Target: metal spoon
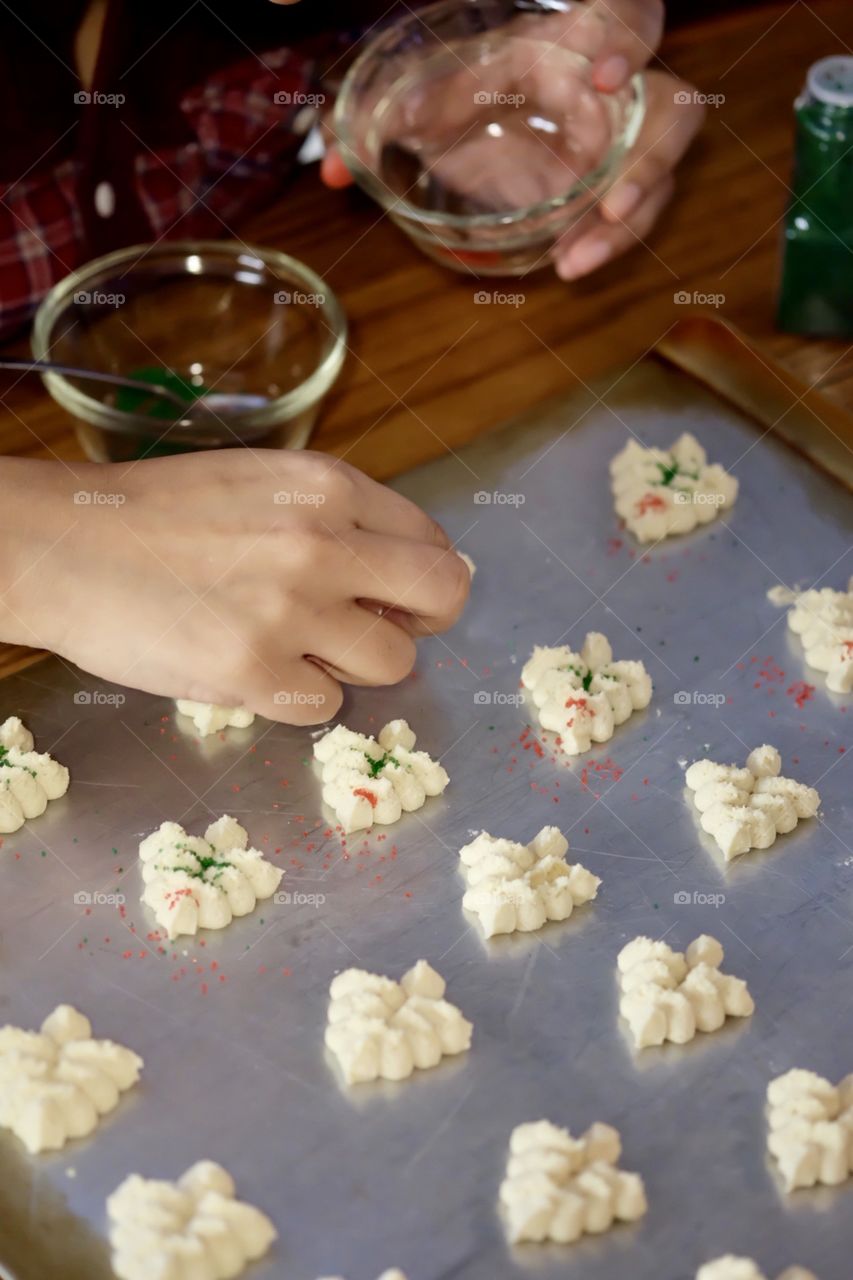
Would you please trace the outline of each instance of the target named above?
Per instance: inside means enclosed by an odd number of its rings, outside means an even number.
[[[266,396],[247,393],[210,393],[189,402],[166,386],[98,370],[90,370],[55,362],[19,359],[0,356],[0,368],[20,370],[26,373],[41,373],[49,372],[102,382],[143,392],[150,396],[162,398],[179,408],[183,419],[200,418],[209,414],[215,416],[235,415],[264,407],[270,403]]]

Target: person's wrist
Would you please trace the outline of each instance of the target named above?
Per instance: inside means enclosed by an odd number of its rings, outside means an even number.
[[[52,642],[51,618],[60,607],[58,599],[51,604],[58,573],[54,551],[74,524],[73,492],[78,483],[74,474],[60,463],[28,459],[1,457],[0,462],[0,641],[34,647],[50,647]]]

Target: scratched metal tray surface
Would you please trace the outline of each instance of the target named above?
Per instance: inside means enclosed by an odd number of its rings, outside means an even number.
[[[349,694],[345,722],[363,731],[404,715],[452,777],[447,793],[393,828],[349,841],[346,857],[320,801],[308,732],[263,723],[202,743],[178,727],[170,702],[101,685],[52,659],[3,683],[2,714],[19,713],[73,773],[70,794],[0,849],[0,1020],[33,1027],[61,1000],[84,1009],[98,1033],[129,1045],[146,1059],[142,1081],[91,1139],[31,1160],[8,1134],[0,1135],[0,1258],[19,1280],[109,1276],[103,1202],[128,1172],[174,1178],[199,1157],[218,1159],[234,1173],[240,1195],[270,1213],[281,1235],[274,1251],[248,1275],[306,1280],[328,1273],[366,1280],[397,1264],[414,1280],[575,1277],[591,1280],[691,1280],[700,1263],[727,1251],[753,1255],[770,1276],[797,1260],[825,1280],[850,1280],[852,1187],[783,1196],[765,1156],[764,1092],[769,1078],[798,1065],[837,1079],[853,1068],[853,896],[850,706],[825,690],[764,593],[773,583],[842,585],[853,569],[850,495],[685,376],[649,360],[617,380],[402,478],[397,486],[441,519],[479,566],[467,615],[450,635],[422,643],[416,675],[398,688]],[[623,1167],[643,1173],[651,1206],[644,1221],[570,1247],[507,1247],[495,1204],[512,1126],[545,1116],[577,1133],[599,1119],[623,1134]],[[329,982],[351,964],[397,977],[420,956],[430,960],[475,1028],[472,1051],[401,1084],[343,1089],[322,1047]],[[291,902],[268,903],[224,931],[164,945],[139,900],[138,839],[168,817],[197,832],[223,811],[238,816],[256,843],[284,866]],[[749,981],[756,1016],[687,1045],[634,1054],[618,1022],[614,959],[628,939],[647,933],[681,948],[705,930],[723,940],[728,969]],[[655,680],[654,703],[588,756],[568,763],[519,741],[530,715],[517,701],[520,667],[534,644],[581,643],[587,629],[604,630],[619,657],[642,658]],[[457,850],[478,829],[526,841],[545,823],[562,826],[576,858],[603,878],[598,902],[536,935],[484,942],[463,909]],[[725,520],[644,553],[616,526],[606,466],[629,432],[662,446],[688,428],[741,480],[741,498]],[[790,774],[821,789],[821,818],[726,868],[684,798],[682,763],[702,755],[737,762],[764,740],[779,746]]]

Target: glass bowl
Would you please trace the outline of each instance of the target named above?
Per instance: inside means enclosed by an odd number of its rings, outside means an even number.
[[[119,461],[205,449],[237,446],[301,448],[308,442],[322,400],[339,373],[345,356],[347,328],[341,305],[323,280],[305,265],[282,253],[225,241],[168,241],[130,247],[93,260],[61,281],[47,294],[35,317],[32,344],[34,357],[163,383],[192,400],[207,391],[261,395],[269,402],[246,411],[205,414],[203,422],[184,418],[166,402],[85,379],[46,372],[42,379],[53,398],[73,416],[84,451],[94,461]]]
[[[448,266],[480,275],[524,274],[547,263],[554,241],[581,234],[596,216],[596,206],[615,180],[625,155],[636,140],[645,112],[644,82],[638,75],[619,93],[602,94],[591,84],[591,57],[596,46],[592,25],[601,21],[585,4],[545,0],[444,0],[394,22],[373,40],[350,67],[335,106],[335,130],[343,159],[357,181],[426,254]]]

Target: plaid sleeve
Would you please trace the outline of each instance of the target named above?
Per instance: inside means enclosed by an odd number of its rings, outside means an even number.
[[[154,235],[200,236],[226,234],[231,223],[274,196],[281,188],[307,131],[322,103],[322,95],[311,90],[311,66],[288,50],[281,49],[249,57],[186,94],[180,105],[195,137],[190,144],[140,153],[136,159],[137,190]]]

